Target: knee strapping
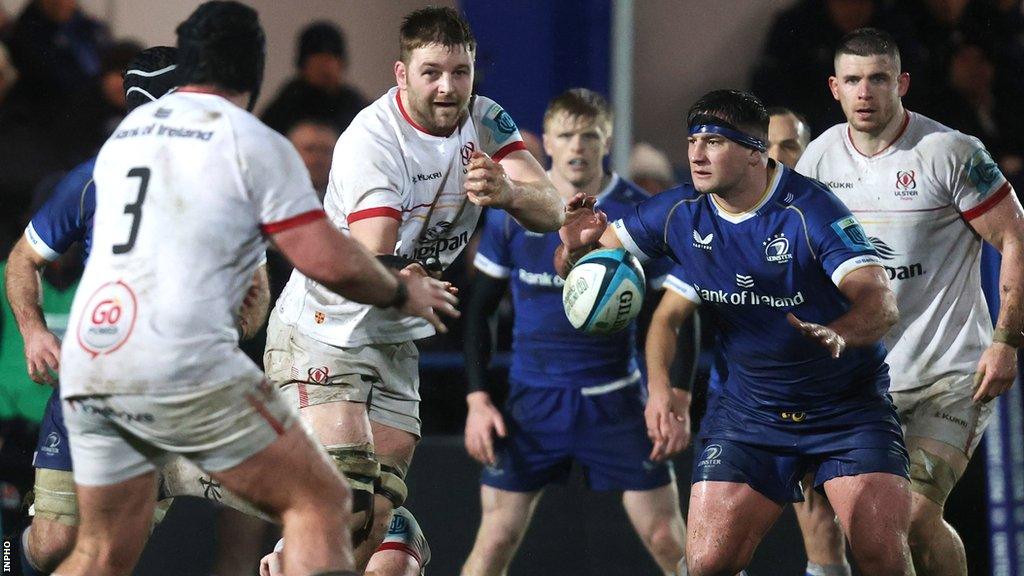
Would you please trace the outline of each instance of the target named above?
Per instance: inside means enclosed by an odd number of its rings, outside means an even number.
[[[911,486],[913,491],[918,493],[942,507],[958,479],[957,474],[945,460],[936,454],[917,448],[910,453],[910,466]]]
[[[35,472],[34,498],[32,504],[32,509],[36,517],[43,518],[69,526],[77,526],[79,522],[79,511],[78,502],[75,491],[75,485],[72,472],[67,471],[38,468]]]
[[[327,451],[339,471],[343,473],[352,489],[353,535],[354,542],[363,540],[367,537],[372,526],[375,487],[381,475],[381,466],[374,452],[373,443],[362,443],[360,444],[336,445],[326,446]]]
[[[408,488],[404,480],[407,473],[407,465],[403,459],[380,455],[380,477],[376,487],[376,492],[391,501],[395,509],[402,506],[408,495]]]

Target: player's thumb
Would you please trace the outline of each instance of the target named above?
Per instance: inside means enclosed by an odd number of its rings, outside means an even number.
[[[502,416],[499,414],[497,414],[494,419],[494,426],[496,435],[501,438],[505,438],[507,434],[506,426]]]
[[[800,319],[795,316],[792,312],[788,312],[786,316],[788,323],[795,328],[800,329],[803,323]]]

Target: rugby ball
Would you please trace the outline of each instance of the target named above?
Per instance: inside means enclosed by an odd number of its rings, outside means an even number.
[[[625,328],[640,312],[645,292],[645,276],[639,261],[624,249],[596,249],[580,259],[567,275],[563,288],[563,305],[566,316],[574,327],[588,334],[609,334]]]

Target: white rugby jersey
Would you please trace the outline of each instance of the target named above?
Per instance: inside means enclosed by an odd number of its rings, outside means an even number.
[[[1011,192],[1011,188],[980,140],[949,128],[919,114],[908,112],[901,132],[890,146],[870,158],[858,152],[850,138],[847,124],[836,125],[813,141],[799,161],[797,171],[822,181],[852,210],[870,237],[888,273],[898,304],[901,320],[885,337],[893,391],[905,390],[932,383],[946,375],[972,373],[991,338],[991,321],[980,285],[980,239],[967,223],[988,211]]]
[[[177,393],[242,377],[260,377],[260,370],[238,349],[237,315],[265,247],[264,235],[325,217],[306,170],[294,146],[249,113],[216,95],[178,92],[136,109],[122,122],[100,151],[94,173],[97,203],[91,255],[73,303],[69,328],[63,341],[60,379],[63,397],[90,394],[129,393],[161,394]]]
[[[481,208],[470,202],[464,190],[464,176],[473,151],[482,151],[498,161],[512,151],[526,149],[515,123],[499,105],[487,98],[475,95],[470,104],[470,114],[450,136],[434,136],[417,125],[404,109],[396,86],[361,112],[344,132],[336,144],[324,206],[331,221],[346,233],[350,223],[361,219],[384,216],[400,221],[396,254],[414,259],[437,258],[446,268],[465,247],[477,224]],[[303,333],[328,344],[348,347],[376,343],[396,343],[432,336],[435,328],[424,320],[387,310],[346,300],[295,270],[275,307],[283,322],[297,326]]]

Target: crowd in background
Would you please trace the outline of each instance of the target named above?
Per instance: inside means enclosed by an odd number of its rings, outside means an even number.
[[[807,117],[814,136],[844,119],[826,84],[836,43],[847,31],[872,25],[896,35],[902,52],[904,70],[910,72],[913,86],[906,106],[982,140],[1019,191],[1024,173],[1024,23],[1020,0],[802,0],[780,13],[770,25],[763,53],[752,71],[749,87],[770,106],[785,106]],[[107,25],[84,12],[74,0],[31,0],[19,14],[6,14],[0,6],[0,239],[4,255],[23,232],[29,218],[67,171],[94,155],[126,113],[121,78],[126,63],[142,48],[135,40],[113,38]],[[313,22],[299,33],[295,53],[295,75],[275,94],[264,94],[258,106],[261,118],[296,145],[321,196],[325,192],[334,141],[369,100],[347,82],[348,52],[343,31],[332,23]],[[455,325],[450,333],[424,342],[424,419],[427,431],[459,432],[462,426],[464,386],[455,374],[461,357],[461,330]],[[655,194],[686,177],[686,158],[669,159],[655,148],[641,142],[634,149],[630,164],[631,178]],[[73,286],[79,272],[74,254],[56,262],[44,279],[58,288]],[[290,273],[287,262],[272,252],[268,256],[273,295],[279,294]],[[7,317],[1,335],[4,362],[19,354],[20,338]],[[472,249],[449,272],[454,283],[466,288],[471,270]],[[510,315],[506,305],[497,344],[508,349]],[[0,466],[13,471],[4,461],[17,434],[0,428],[0,439],[9,439],[8,450],[0,450]],[[534,154],[545,164],[538,136],[523,133]],[[245,346],[254,359],[260,361],[264,340],[260,337]],[[21,363],[17,371],[0,369],[2,377],[28,379]],[[12,415],[9,407],[0,407],[0,415]],[[34,443],[34,432],[28,429],[29,446]],[[0,485],[0,501],[6,489]]]

